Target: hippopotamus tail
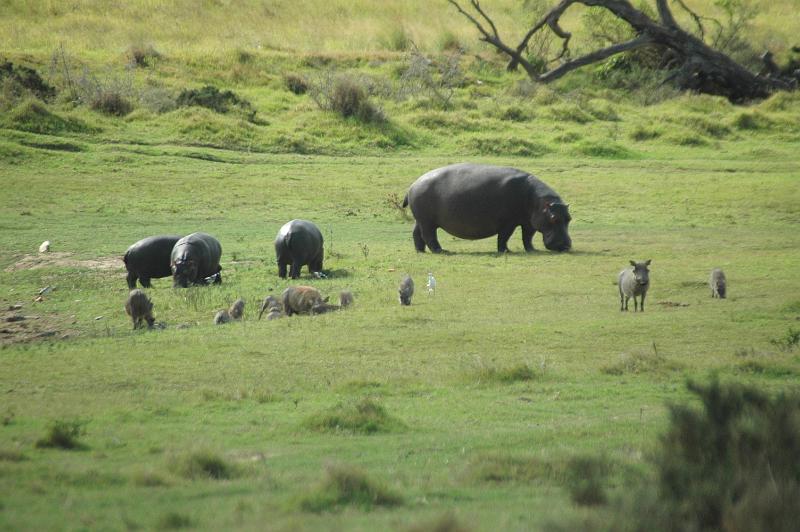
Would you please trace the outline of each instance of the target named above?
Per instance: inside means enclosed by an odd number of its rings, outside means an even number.
[[[402,203],[402,207],[404,208],[408,207],[409,202],[408,199],[408,194],[406,194]]]

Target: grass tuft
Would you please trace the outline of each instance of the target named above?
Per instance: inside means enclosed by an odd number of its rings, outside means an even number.
[[[482,155],[491,155],[525,157],[540,157],[552,152],[552,149],[547,145],[515,137],[507,137],[494,136],[490,137],[478,137],[470,139],[467,143],[467,148],[472,152],[476,152]]]
[[[218,454],[207,450],[197,450],[181,456],[173,457],[169,465],[170,470],[174,473],[185,478],[194,480],[203,479],[207,479],[222,480],[234,478],[239,474],[235,467]]]
[[[657,373],[679,369],[679,364],[669,360],[665,356],[655,353],[642,353],[630,354],[624,353],[620,355],[619,361],[614,363],[605,365],[601,367],[601,372],[611,375]]]
[[[328,467],[324,478],[320,484],[308,494],[300,500],[300,508],[305,511],[317,513],[328,511],[335,511],[345,506],[354,506],[367,511],[377,506],[384,507],[400,506],[403,502],[402,497],[382,485],[369,478],[363,471],[349,466],[338,465]]]
[[[499,368],[493,366],[481,365],[474,373],[474,379],[481,383],[496,382],[506,384],[517,382],[531,381],[539,377],[533,368],[526,363],[521,363],[516,365]]]
[[[595,157],[614,159],[627,159],[635,157],[635,153],[622,145],[613,142],[605,141],[586,140],[578,143],[573,149],[583,155]]]
[[[0,462],[4,461],[9,462],[18,462],[23,461],[27,459],[25,455],[20,451],[16,449],[0,449]]]
[[[563,471],[558,471],[553,464],[530,457],[515,456],[501,453],[494,453],[477,456],[467,464],[464,477],[471,482],[488,482],[499,483],[504,482],[527,483],[544,479],[552,479],[563,475]]]
[[[87,448],[84,444],[78,441],[79,437],[85,433],[84,428],[85,422],[79,421],[67,421],[57,420],[51,424],[45,436],[41,439],[37,440],[35,444],[37,448],[55,448],[67,450],[81,450]]]
[[[29,98],[22,101],[3,117],[0,117],[0,127],[42,134],[50,134],[55,135],[67,133],[84,133],[94,130],[81,120],[74,118],[65,118],[49,110],[45,104],[33,98]]]
[[[176,512],[168,512],[160,517],[156,524],[156,528],[162,530],[172,530],[192,527],[194,524],[192,520],[186,515]]]
[[[324,432],[345,432],[359,434],[372,434],[382,432],[391,432],[404,429],[405,425],[402,421],[389,415],[383,406],[368,397],[359,401],[345,404],[341,403],[330,409],[312,416],[304,424],[308,429]]]

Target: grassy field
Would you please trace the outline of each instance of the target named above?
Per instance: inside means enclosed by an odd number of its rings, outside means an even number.
[[[739,108],[713,97],[675,94],[644,77],[632,88],[591,69],[551,87],[531,87],[478,47],[460,58],[461,77],[447,106],[423,89],[403,91],[403,73],[414,58],[389,46],[393,26],[381,17],[404,16],[404,27],[439,62],[438,43],[446,27],[465,41],[475,37],[450,11],[439,7],[422,23],[422,6],[398,1],[378,14],[371,3],[314,3],[301,18],[295,3],[251,12],[252,2],[205,2],[202,10],[139,0],[122,6],[95,2],[8,2],[1,8],[0,57],[38,69],[60,92],[44,103],[5,85],[0,99],[0,342],[0,529],[73,529],[478,530],[609,528],[631,488],[654,474],[651,459],[668,424],[667,404],[694,400],[684,387],[687,379],[748,383],[771,393],[799,391],[800,359],[792,333],[800,328],[800,160],[800,96],[784,94]],[[448,255],[417,254],[412,247],[411,224],[394,205],[414,179],[430,169],[460,161],[510,165],[535,173],[571,203],[573,252],[554,255],[535,237],[536,253],[523,254],[518,231],[510,240],[511,254],[496,255],[494,239],[467,242],[439,233]],[[121,257],[128,245],[149,234],[209,231],[222,242],[223,285],[174,290],[169,279],[157,279],[149,293],[164,330],[134,331],[122,307],[128,292]],[[324,232],[328,279],[302,278],[334,299],[341,289],[353,290],[356,305],[345,312],[267,322],[256,319],[259,301],[294,283],[278,279],[272,241],[283,222],[298,217],[314,220]],[[386,119],[368,123],[320,110],[308,94],[292,94],[284,79],[291,74],[316,83],[335,73],[362,82]],[[124,90],[134,109],[123,117],[105,115],[69,97],[63,66],[81,77]],[[650,258],[652,283],[645,313],[620,313],[615,276],[630,261]],[[173,105],[176,92],[212,83],[250,101],[256,116]],[[588,463],[599,464],[606,504],[587,504],[575,491]],[[126,49],[136,42],[150,43],[163,55],[150,65],[126,69]],[[240,296],[248,302],[243,322],[213,326],[213,314]],[[723,267],[730,283],[728,300],[711,300],[707,280],[712,267]],[[412,307],[397,304],[397,284],[409,272],[418,284]],[[258,23],[318,33],[316,42],[301,32],[285,43]],[[772,10],[763,12],[753,35],[779,24]],[[181,19],[178,29],[154,26],[152,16]],[[423,290],[429,270],[439,281],[435,296]],[[64,61],[50,68],[52,51],[64,41]],[[514,21],[513,2],[498,2],[496,10]],[[214,23],[197,40],[203,9]],[[242,37],[258,33],[265,40],[261,50]],[[352,24],[335,31],[337,12]],[[49,254],[36,253],[43,240],[53,242]]]

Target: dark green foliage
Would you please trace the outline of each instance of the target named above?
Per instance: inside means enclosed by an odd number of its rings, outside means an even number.
[[[211,85],[207,85],[199,89],[185,89],[179,93],[176,102],[178,107],[198,106],[207,108],[219,113],[224,114],[232,111],[235,109],[244,114],[248,120],[252,121],[255,119],[256,111],[248,100],[245,100],[229,90],[221,91],[217,88]]]
[[[329,431],[368,434],[398,430],[404,428],[404,424],[399,420],[389,415],[383,406],[371,399],[366,398],[357,402],[346,404],[340,404],[326,411],[313,416],[306,421],[305,425],[310,429],[325,432]]]
[[[297,74],[292,73],[284,74],[284,84],[289,91],[297,95],[305,94],[308,90],[308,84],[305,78]]]
[[[171,530],[191,527],[193,524],[192,520],[187,516],[176,512],[169,512],[163,515],[158,521],[156,528],[163,530]]]
[[[328,74],[322,77],[315,83],[310,86],[310,95],[320,109],[335,112],[345,118],[354,118],[365,123],[378,123],[385,122],[386,118],[381,110],[370,101],[368,92],[363,83],[355,77],[343,74],[337,75]]]
[[[613,159],[625,159],[634,157],[635,154],[624,146],[610,141],[594,141],[589,140],[578,143],[575,149],[578,153],[593,157],[599,157]]]
[[[59,420],[52,423],[44,437],[36,441],[36,448],[55,448],[67,450],[79,450],[87,447],[77,440],[84,432],[83,428],[84,423],[80,421],[63,421]]]
[[[67,132],[89,132],[93,129],[79,119],[62,117],[55,113],[51,112],[45,104],[33,98],[29,98],[20,103],[4,116],[0,115],[0,127],[25,131],[42,134],[59,134]]]
[[[369,510],[376,506],[392,507],[402,504],[403,500],[401,496],[369,478],[363,471],[347,466],[332,466],[327,469],[325,478],[316,489],[312,491],[299,502],[302,510],[312,512],[334,511],[344,506],[355,506],[365,510]]]
[[[782,351],[790,351],[797,347],[800,342],[800,330],[797,330],[790,328],[785,335],[781,338],[771,340],[770,343],[778,348]]]
[[[90,107],[105,114],[120,117],[129,114],[133,109],[132,104],[120,93],[112,91],[101,91],[90,101]]]
[[[567,483],[572,501],[578,505],[591,506],[605,504],[607,500],[603,483],[603,479],[607,477],[609,470],[608,463],[604,460],[592,457],[576,457],[571,460],[568,465]]]
[[[217,480],[234,478],[237,473],[234,467],[223,458],[216,453],[204,450],[199,450],[180,457],[176,457],[170,464],[170,469],[175,473],[190,479],[213,479]]]
[[[0,64],[0,82],[8,83],[17,96],[21,96],[26,91],[43,100],[48,100],[54,97],[56,93],[56,89],[45,82],[35,70],[25,66],[19,65],[15,65],[9,61],[5,61]]]
[[[800,396],[783,394],[771,398],[755,388],[732,384],[723,384],[715,380],[706,385],[689,382],[688,389],[700,399],[702,409],[679,404],[670,408],[670,428],[662,440],[660,450],[655,461],[658,477],[658,498],[649,504],[640,505],[636,519],[640,522],[639,529],[660,530],[796,530],[797,502],[800,496]]]
[[[497,368],[493,366],[481,366],[477,372],[477,377],[480,382],[491,382],[510,383],[524,381],[529,381],[538,377],[536,373],[526,362],[515,365],[502,368]]]

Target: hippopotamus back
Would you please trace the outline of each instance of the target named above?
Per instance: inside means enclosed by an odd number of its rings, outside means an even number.
[[[135,243],[128,248],[123,258],[127,271],[127,282],[130,289],[135,288],[137,279],[143,287],[151,287],[150,279],[167,277],[172,275],[170,263],[171,253],[174,246],[182,237],[178,235],[158,235],[145,238]]]
[[[173,282],[174,286],[186,287],[190,284],[201,284],[205,278],[217,274],[221,271],[220,263],[221,253],[221,246],[218,240],[212,236],[201,232],[196,232],[181,238],[172,249],[170,263],[173,275]],[[217,275],[213,283],[221,283],[221,276]]]
[[[306,265],[311,273],[322,271],[324,254],[322,233],[314,223],[306,220],[295,219],[283,225],[276,236],[275,243],[276,256],[279,267],[279,276],[285,279],[287,275],[287,268],[290,267],[289,274],[293,280],[299,277],[301,268]]]
[[[506,243],[516,227],[521,226],[524,247],[528,252],[533,250],[531,239],[536,231],[542,232],[545,245],[550,250],[565,251],[572,246],[566,229],[571,219],[567,206],[554,190],[531,174],[514,168],[462,163],[433,170],[419,177],[410,187],[404,203],[410,206],[417,223],[414,232],[414,242],[418,251],[424,251],[426,245],[434,252],[442,251],[435,233],[438,227],[459,238],[478,239],[498,235],[498,252],[508,251]]]

